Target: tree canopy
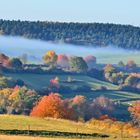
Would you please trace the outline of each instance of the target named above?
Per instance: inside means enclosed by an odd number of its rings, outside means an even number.
[[[47,41],[62,41],[66,43],[68,43],[80,45],[100,46],[102,47],[110,45],[128,49],[140,49],[140,28],[129,25],[122,25],[118,24],[118,25],[114,24],[92,23],[69,23],[49,22],[42,22],[36,21],[38,22],[22,21],[17,20],[19,21],[0,20],[0,30],[2,33],[2,35],[21,36],[28,38],[39,39]]]

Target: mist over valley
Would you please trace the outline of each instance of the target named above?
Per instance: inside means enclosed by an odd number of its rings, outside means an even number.
[[[0,36],[0,52],[12,57],[19,57],[24,54],[27,54],[28,56],[28,61],[31,62],[38,63],[42,63],[42,56],[49,50],[53,50],[58,54],[65,54],[69,56],[83,56],[92,55],[96,57],[97,59],[97,63],[111,63],[115,64],[119,62],[120,61],[122,61],[126,63],[129,60],[133,60],[137,63],[139,64],[140,56],[140,51],[131,51],[120,48],[115,47],[117,46],[99,47],[95,47],[83,46],[73,45],[62,43],[53,43],[39,40],[29,39],[21,38],[23,37]]]

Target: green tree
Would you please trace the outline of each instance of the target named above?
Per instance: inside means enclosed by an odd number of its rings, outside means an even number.
[[[12,58],[10,61],[11,67],[15,69],[21,69],[22,67],[22,61],[21,63],[20,59],[16,58]]]
[[[88,68],[87,64],[86,63],[83,59],[82,57],[78,57],[74,56],[75,57],[71,57],[70,60],[70,69],[75,72],[86,72]]]

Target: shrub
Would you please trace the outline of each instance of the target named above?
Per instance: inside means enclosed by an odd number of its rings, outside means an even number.
[[[119,135],[121,135],[121,137],[139,137],[140,135],[139,130],[130,123],[129,122],[127,123],[116,121],[112,121],[111,119],[105,120],[101,121],[103,120],[91,119],[87,124],[87,125],[89,128],[93,128],[97,129],[101,131],[106,131],[108,133],[113,133]]]

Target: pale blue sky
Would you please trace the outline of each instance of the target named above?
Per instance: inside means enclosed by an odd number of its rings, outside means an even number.
[[[114,23],[129,24],[133,25],[140,26],[140,0],[0,0],[0,18],[3,19],[13,19],[18,20],[16,19],[25,20],[32,20],[55,21],[76,22],[95,22]]]

